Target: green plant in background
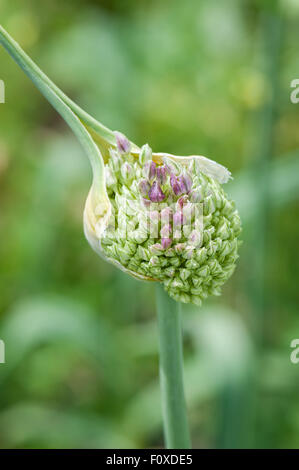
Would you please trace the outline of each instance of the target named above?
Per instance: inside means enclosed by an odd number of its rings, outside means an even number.
[[[224,167],[202,156],[180,157],[162,153],[153,153],[148,145],[139,148],[120,133],[111,131],[82,110],[54,85],[32,61],[2,27],[0,27],[0,40],[2,44],[68,124],[80,141],[89,157],[93,171],[93,180],[84,211],[84,225],[86,237],[96,252],[126,272],[140,279],[161,282],[166,291],[174,300],[170,299],[161,288],[157,286],[157,300],[160,340],[160,368],[163,410],[166,441],[168,448],[188,448],[190,444],[183,387],[183,367],[180,320],[179,302],[200,304],[209,294],[219,295],[221,286],[231,275],[235,267],[240,231],[240,219],[233,202],[229,200],[220,184],[228,181],[230,174]]]

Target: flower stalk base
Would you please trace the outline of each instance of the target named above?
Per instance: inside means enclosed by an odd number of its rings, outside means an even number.
[[[160,375],[162,406],[164,429],[166,444],[167,449],[190,449],[191,445],[187,417],[186,403],[185,401],[183,379],[183,352],[182,341],[181,318],[181,304],[170,298],[164,290],[162,284],[157,284],[156,289],[159,337],[160,363]]]

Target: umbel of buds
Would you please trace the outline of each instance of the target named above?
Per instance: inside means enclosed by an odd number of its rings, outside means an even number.
[[[221,185],[229,179],[230,172],[217,163],[200,156],[182,157],[159,153],[154,154],[146,143],[138,152],[122,134],[115,133],[117,146],[109,149],[109,154],[105,166],[105,190],[109,200],[109,210],[99,202],[96,207],[92,202],[96,188],[92,188],[85,207],[84,220],[85,234],[92,247],[107,260],[138,279],[161,282],[170,296],[176,300],[186,303],[192,302],[198,305],[210,294],[219,295],[221,287],[234,271],[239,243],[238,238],[241,231],[240,219],[234,203],[226,195]]]

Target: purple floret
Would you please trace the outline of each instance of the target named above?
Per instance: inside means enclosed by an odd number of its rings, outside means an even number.
[[[156,181],[154,181],[149,191],[149,197],[152,202],[161,202],[165,199],[165,195],[162,190],[158,182]]]
[[[142,196],[144,197],[148,196],[149,191],[150,189],[150,185],[147,180],[141,180],[139,184],[139,190]]]
[[[192,185],[192,180],[190,176],[186,174],[182,174],[184,175],[180,175],[178,179],[179,185],[180,185],[181,193],[189,193],[191,189]]]
[[[124,154],[129,153],[130,149],[130,143],[128,139],[121,133],[120,132],[116,132],[114,133],[116,140],[116,142],[118,150],[121,154]]]
[[[164,184],[166,180],[167,175],[167,171],[165,166],[159,166],[156,171],[157,179],[160,184]]]
[[[170,176],[170,183],[173,191],[175,195],[177,195],[181,194],[181,188],[178,180],[174,174],[172,173]]]
[[[171,244],[172,243],[172,239],[168,238],[162,238],[161,243],[161,244],[163,248],[163,249],[167,249]]]

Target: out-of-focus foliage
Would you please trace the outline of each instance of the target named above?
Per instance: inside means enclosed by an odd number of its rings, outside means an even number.
[[[244,226],[240,263],[221,298],[208,302],[200,309],[184,307],[186,389],[194,447],[299,447],[299,365],[290,363],[290,341],[299,336],[298,286],[299,106],[290,102],[290,82],[299,76],[298,31],[299,7],[294,0],[276,2],[171,0],[160,1],[88,0],[14,1],[0,0],[1,23],[52,79],[81,106],[111,128],[121,130],[139,144],[147,142],[156,150],[179,154],[200,153],[218,161],[231,169],[235,178],[226,189],[237,200]],[[6,103],[0,105],[0,337],[6,343],[6,364],[0,364],[0,447],[158,447],[163,444],[158,379],[157,333],[152,285],[135,281],[103,262],[90,249],[82,233],[82,213],[91,178],[89,164],[76,141],[59,117],[4,51],[0,49],[0,77],[6,84]]]

